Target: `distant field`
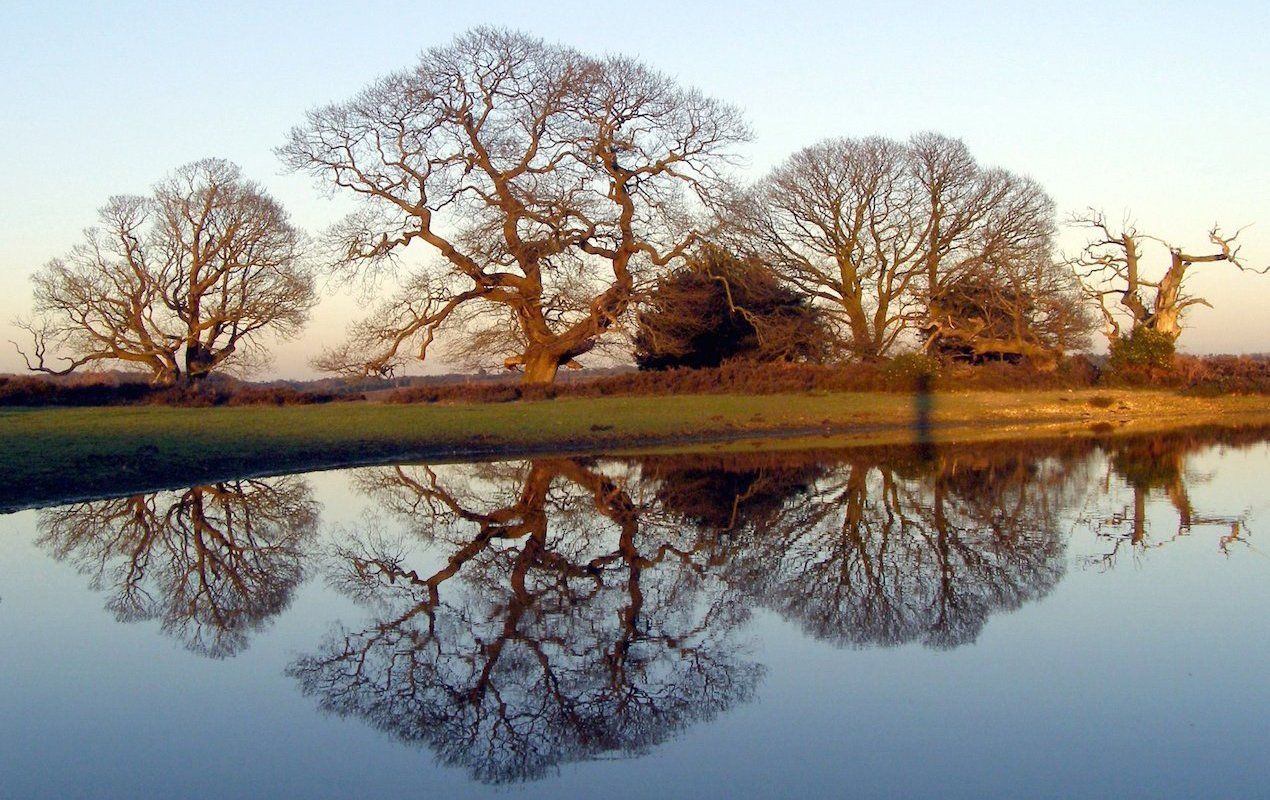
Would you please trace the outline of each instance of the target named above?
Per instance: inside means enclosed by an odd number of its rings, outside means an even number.
[[[494,404],[414,405],[347,403],[308,406],[183,408],[142,406],[0,410],[0,510],[68,499],[188,484],[206,480],[393,460],[445,459],[553,451],[598,451],[770,436],[831,437],[833,442],[906,443],[918,437],[918,397],[891,393],[845,393],[817,395],[690,395],[663,397],[581,398]],[[1197,424],[1270,422],[1270,403],[1265,396],[1185,397],[1168,392],[1093,390],[1079,391],[939,393],[928,397],[930,432],[935,441],[1149,430]]]

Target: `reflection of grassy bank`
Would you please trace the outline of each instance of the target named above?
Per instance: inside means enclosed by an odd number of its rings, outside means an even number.
[[[412,458],[455,458],[530,451],[627,449],[637,446],[782,434],[818,435],[832,432],[834,444],[912,442],[915,398],[897,394],[847,393],[816,395],[693,395],[662,397],[567,399],[528,403],[445,405],[384,405],[356,403],[315,406],[215,408],[131,407],[21,410],[0,410],[0,509],[64,499],[187,484],[210,478]],[[935,396],[932,415],[934,439],[1003,438],[1074,433],[1138,432],[1194,424],[1270,421],[1270,402],[1263,396],[1198,398],[1161,391],[1082,391],[941,393]]]

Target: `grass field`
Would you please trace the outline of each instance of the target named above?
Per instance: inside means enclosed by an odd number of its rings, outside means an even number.
[[[18,409],[0,410],[0,511],[69,499],[184,485],[207,480],[394,460],[445,459],[556,451],[607,451],[781,435],[834,444],[912,442],[919,434],[919,399],[906,394],[845,393],[818,395],[690,395],[663,397],[587,398],[494,404],[414,405],[339,403],[313,406],[184,408],[155,406]],[[929,432],[934,441],[1060,435],[1104,435],[1200,424],[1270,423],[1270,404],[1264,396],[1184,397],[1166,391],[942,392],[929,397]]]

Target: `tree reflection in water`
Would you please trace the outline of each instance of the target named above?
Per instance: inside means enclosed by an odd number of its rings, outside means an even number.
[[[1100,492],[1112,503],[1110,510],[1104,507],[1082,519],[1107,546],[1102,553],[1086,557],[1086,563],[1106,569],[1114,567],[1126,548],[1135,559],[1189,535],[1198,529],[1213,529],[1218,532],[1216,547],[1227,556],[1235,546],[1249,546],[1249,509],[1236,514],[1213,512],[1195,508],[1190,491],[1211,477],[1190,466],[1191,457],[1198,451],[1217,445],[1244,446],[1267,440],[1267,431],[1253,427],[1244,429],[1171,432],[1153,437],[1111,441],[1107,443],[1107,462]],[[1151,497],[1163,497],[1172,509],[1175,523],[1162,532],[1152,531],[1149,509]],[[1123,490],[1130,494],[1130,500],[1117,503]]]
[[[1108,550],[1087,560],[1110,566],[1125,547],[1137,555],[1204,526],[1217,526],[1224,552],[1248,538],[1247,518],[1196,509],[1190,490],[1203,479],[1190,456],[1212,442],[1240,446],[1270,438],[1265,428],[1144,437],[922,448],[858,448],[833,452],[656,456],[627,459],[546,458],[493,464],[373,468],[356,471],[354,482],[378,510],[355,530],[337,531],[319,558],[330,582],[371,614],[365,626],[335,629],[314,654],[295,659],[288,671],[325,709],[362,718],[488,783],[535,779],[567,762],[640,753],[753,697],[763,674],[745,625],[755,609],[767,610],[834,646],[865,647],[913,644],[946,649],[974,641],[992,616],[1046,595],[1063,576],[1072,519],[1088,524]],[[319,511],[303,478],[229,482],[68,506],[40,514],[42,545],[88,574],[121,620],[154,619],[193,650],[220,658],[244,649],[249,635],[286,607],[303,574]],[[1152,531],[1152,496],[1164,498],[1177,517],[1176,530]]]
[[[1079,460],[1038,456],[1010,447],[920,459],[914,451],[853,451],[826,465],[822,456],[648,457],[633,462],[551,459],[468,467],[397,467],[362,471],[359,487],[397,518],[407,535],[390,537],[373,525],[345,536],[331,560],[332,582],[373,610],[374,622],[361,630],[337,630],[317,654],[295,661],[290,672],[330,711],[359,716],[490,783],[536,778],[564,762],[643,750],[752,696],[762,673],[740,635],[751,609],[766,606],[834,644],[891,645],[912,641],[943,648],[971,641],[994,611],[1009,610],[1050,590],[1063,573],[1063,541],[1056,519],[1082,473]]]
[[[785,507],[782,519],[751,537],[729,562],[729,582],[743,589],[748,603],[765,606],[798,623],[811,635],[844,646],[889,646],[913,642],[944,649],[973,641],[991,614],[1012,609],[1051,590],[1065,571],[1064,540],[1057,525],[1058,513],[1080,487],[1078,465],[1009,450],[998,453],[950,452],[928,461],[914,457],[884,460],[861,453],[838,464],[807,494]]]
[[[705,567],[714,546],[691,527],[645,526],[622,478],[579,460],[554,459],[470,469],[395,468],[364,473],[362,485],[388,507],[410,512],[421,540],[446,552],[445,560],[427,570],[408,567],[402,545],[377,534],[361,535],[338,551],[337,584],[375,609],[378,621],[361,631],[337,631],[318,655],[298,660],[291,669],[307,693],[317,694],[326,709],[364,717],[405,740],[427,744],[443,762],[465,767],[482,781],[503,782],[537,778],[559,763],[614,753],[639,753],[683,728],[751,697],[762,672],[735,634],[749,612],[709,580]]]
[[[159,492],[99,501],[83,502],[41,512],[39,520],[40,542],[60,560],[67,560],[92,578],[92,588],[110,593],[107,606],[121,621],[159,620],[164,632],[180,640],[192,651],[216,658],[232,656],[246,647],[249,635],[287,607],[294,588],[301,582],[304,547],[317,529],[319,508],[303,478],[290,478],[243,480],[196,486],[180,492]]]

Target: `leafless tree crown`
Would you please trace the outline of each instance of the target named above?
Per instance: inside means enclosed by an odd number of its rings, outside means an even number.
[[[237,166],[221,159],[206,159],[182,167],[156,186],[151,196],[113,196],[99,212],[99,226],[84,231],[84,240],[63,257],[50,262],[34,276],[36,319],[20,323],[31,335],[30,352],[19,349],[30,369],[60,375],[86,365],[116,363],[148,371],[158,383],[200,378],[219,368],[249,368],[263,362],[262,333],[291,336],[299,331],[316,299],[312,277],[303,259],[303,236],[289,221],[283,208],[257,185],[243,178]]]
[[[352,329],[348,343],[318,360],[322,368],[344,374],[389,373],[411,357],[423,358],[443,326],[476,328],[511,368],[524,368],[526,381],[551,382],[559,366],[589,352],[622,317],[646,274],[676,258],[700,236],[694,213],[720,196],[733,145],[749,135],[735,110],[624,57],[594,58],[517,33],[481,27],[424,54],[416,66],[378,80],[353,100],[313,110],[280,151],[287,164],[361,197],[361,208],[331,230],[334,264],[349,273],[371,272],[398,259],[403,249],[418,240],[433,256],[369,317]]]
[[[738,216],[742,238],[789,281],[839,315],[855,356],[869,360],[886,354],[905,332],[934,323],[944,327],[943,310],[935,300],[949,285],[1050,253],[1054,204],[1035,181],[1003,170],[980,167],[961,141],[926,132],[903,142],[878,137],[826,140],[796,153],[761,181]]]

